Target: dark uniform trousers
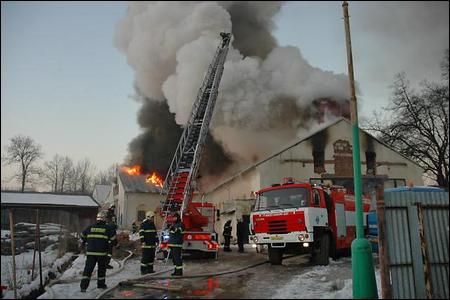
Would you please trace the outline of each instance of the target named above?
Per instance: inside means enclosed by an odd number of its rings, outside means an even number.
[[[97,288],[106,288],[105,280],[106,272],[106,265],[108,250],[111,244],[115,239],[115,234],[107,224],[101,221],[89,227],[81,233],[81,237],[84,243],[87,243],[86,260],[85,269],[84,267],[83,276],[80,285],[81,290],[85,292],[89,285],[91,276],[96,264],[98,265]]]
[[[142,245],[141,271],[142,275],[149,273],[153,273],[154,272],[153,268],[155,256],[155,250],[158,240],[156,228],[154,222],[146,218],[141,224],[139,232],[140,238]]]
[[[90,281],[91,276],[95,267],[96,263],[98,263],[98,267],[97,284],[98,287],[101,287],[105,285],[106,273],[106,264],[107,256],[105,255],[100,256],[96,255],[87,255],[87,257],[82,279],[80,285],[81,289],[87,289],[88,286]]]
[[[110,226],[111,229],[114,235],[113,238],[113,242],[109,244],[108,249],[108,254],[107,256],[105,265],[107,266],[110,264],[112,257],[113,251],[113,247],[117,245],[116,230],[117,226],[113,223],[109,223],[108,226]]]
[[[154,269],[153,268],[155,256],[155,246],[143,246],[142,250],[141,269],[141,274],[153,273]]]
[[[173,275],[181,275],[183,274],[182,255],[182,245],[176,246],[169,247],[171,248],[170,249],[172,257],[173,264],[175,265],[175,273],[174,271]]]
[[[181,276],[183,274],[182,255],[183,239],[184,229],[184,225],[179,220],[170,228],[169,233],[169,239],[168,244],[172,257],[173,264],[175,265],[175,271],[171,275],[177,275]]]

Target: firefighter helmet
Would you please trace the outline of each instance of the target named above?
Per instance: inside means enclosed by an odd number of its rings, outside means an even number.
[[[155,216],[154,212],[152,211],[147,211],[145,216],[146,216],[147,219],[150,219]]]
[[[106,221],[107,217],[107,213],[105,211],[102,211],[98,212],[96,219],[100,221]]]

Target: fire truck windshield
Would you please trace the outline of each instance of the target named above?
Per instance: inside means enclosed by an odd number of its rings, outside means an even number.
[[[256,200],[254,211],[258,211],[262,210],[279,209],[293,208],[302,207],[307,207],[309,203],[309,196],[308,189],[304,188],[283,188],[269,191],[259,194]]]

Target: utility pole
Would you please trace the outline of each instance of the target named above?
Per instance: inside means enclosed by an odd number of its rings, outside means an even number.
[[[344,0],[342,5],[343,9],[345,28],[348,68],[349,80],[351,96],[350,107],[352,130],[352,144],[354,185],[355,205],[356,238],[351,244],[352,267],[353,299],[378,299],[372,254],[370,242],[364,238],[363,218],[362,199],[361,194],[362,188],[361,169],[359,133],[357,105],[354,81],[352,52],[351,47],[350,31],[348,9],[348,2]]]

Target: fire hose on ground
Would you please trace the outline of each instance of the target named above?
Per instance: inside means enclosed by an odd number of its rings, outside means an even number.
[[[74,278],[72,279],[60,279],[52,281],[48,284],[45,288],[49,295],[49,299],[54,299],[54,295],[52,290],[51,287],[56,284],[66,284],[70,283],[79,282],[81,281],[81,278]],[[114,275],[122,271],[125,265],[125,263],[128,259],[132,257],[134,253],[131,251],[127,250],[125,251],[129,253],[128,254],[123,260],[119,261],[118,261],[113,258],[111,259],[114,261],[118,263],[119,264],[119,268],[110,273],[105,276],[109,277]],[[95,280],[97,277],[96,275],[91,278],[91,280]]]
[[[261,262],[256,263],[243,267],[231,270],[224,271],[212,273],[207,273],[191,275],[177,276],[178,277],[170,276],[155,276],[164,273],[174,270],[174,267],[164,270],[159,271],[151,274],[147,274],[136,278],[120,282],[109,288],[105,290],[96,297],[96,299],[100,299],[106,294],[111,291],[120,286],[132,285],[136,283],[140,283],[142,279],[150,279],[154,280],[163,279],[182,279],[197,278],[206,277],[219,276],[234,273],[236,273],[268,263],[270,261],[266,260]],[[292,255],[284,258],[287,259],[298,256],[299,255]]]

